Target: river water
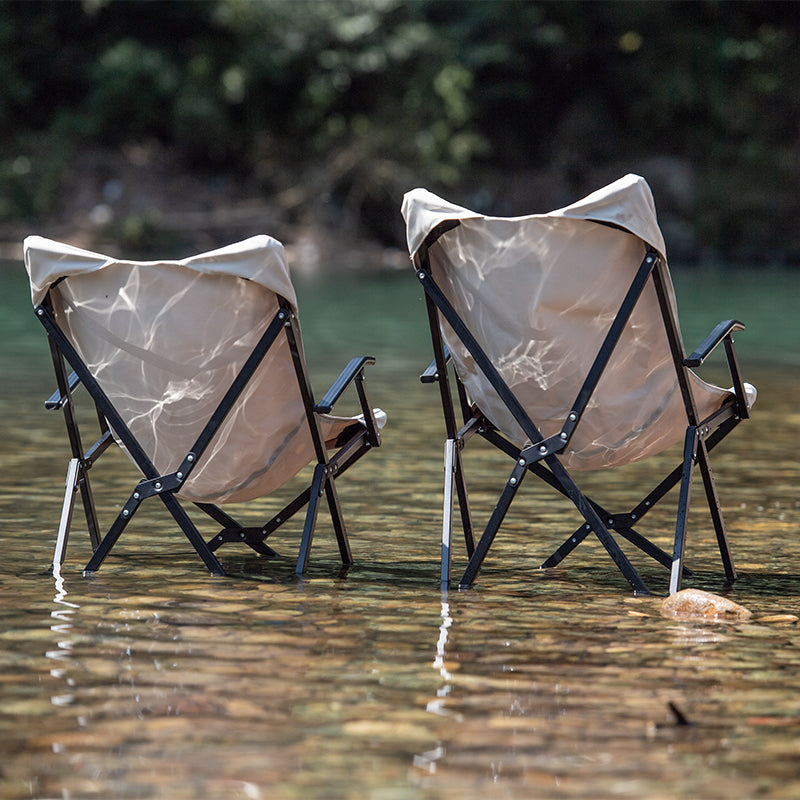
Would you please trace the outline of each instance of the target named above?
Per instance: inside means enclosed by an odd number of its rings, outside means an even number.
[[[68,454],[59,415],[45,412],[42,401],[53,390],[44,336],[31,312],[24,274],[18,264],[0,269],[0,547],[0,797],[72,800],[219,798],[421,800],[468,798],[800,798],[800,491],[798,384],[800,376],[800,330],[794,313],[800,276],[783,272],[683,272],[675,276],[687,345],[696,343],[719,318],[737,316],[749,325],[736,341],[746,377],[760,388],[753,419],[735,431],[712,456],[740,580],[726,587],[713,535],[703,514],[692,514],[686,556],[696,575],[684,585],[724,594],[752,610],[751,620],[735,624],[667,619],[658,613],[668,573],[630,554],[657,595],[637,599],[599,546],[587,539],[557,570],[541,571],[536,567],[576,524],[574,513],[529,479],[514,506],[472,591],[441,593],[438,584],[442,434],[435,388],[421,386],[416,377],[430,357],[422,297],[411,273],[300,284],[299,294],[306,349],[317,394],[351,354],[371,353],[379,359],[367,378],[372,401],[390,413],[383,446],[351,470],[338,484],[356,564],[345,573],[322,513],[307,576],[294,579],[298,526],[269,540],[283,557],[266,562],[230,544],[218,553],[234,577],[211,578],[188,544],[156,507],[144,507],[99,572],[86,578],[80,572],[91,550],[77,519],[61,576],[49,571]],[[483,521],[509,470],[504,462],[478,445],[467,453],[476,518]],[[614,499],[635,494],[676,458],[672,455],[641,464],[641,472],[588,477],[593,494]],[[94,474],[99,512],[107,521],[136,479],[125,459],[109,453],[107,481]],[[670,517],[665,513],[644,530],[669,549]],[[259,518],[280,502],[271,498],[254,504]]]

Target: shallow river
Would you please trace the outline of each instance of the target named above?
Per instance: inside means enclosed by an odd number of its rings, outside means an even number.
[[[67,457],[62,421],[41,404],[53,389],[43,333],[33,317],[21,269],[7,265],[0,270],[0,548],[0,799],[219,798],[421,800],[460,798],[800,798],[800,411],[800,331],[795,315],[800,276],[778,273],[747,274],[681,273],[676,279],[687,344],[694,344],[721,317],[738,316],[749,326],[736,340],[746,378],[760,388],[755,413],[712,456],[740,580],[726,587],[712,530],[700,512],[692,514],[686,556],[696,575],[684,585],[727,595],[753,611],[748,623],[679,622],[659,615],[668,573],[630,554],[657,595],[636,599],[597,542],[587,540],[557,569],[542,572],[537,566],[577,523],[574,512],[528,479],[472,591],[440,593],[438,582],[442,433],[435,390],[416,381],[429,358],[423,304],[412,274],[300,285],[301,317],[315,390],[320,394],[348,356],[369,352],[379,358],[367,379],[372,401],[390,413],[382,448],[353,468],[338,484],[356,563],[346,574],[340,569],[335,541],[322,513],[306,578],[294,579],[298,525],[269,539],[282,558],[266,562],[231,544],[217,553],[234,577],[211,578],[188,544],[156,507],[145,505],[99,572],[84,578],[80,570],[91,552],[77,518],[61,577],[49,572]],[[476,517],[484,520],[509,468],[479,445],[467,454]],[[627,473],[586,478],[594,494],[617,499],[633,495],[676,458],[674,453]],[[108,454],[109,481],[94,474],[101,517],[107,521],[137,479],[123,457]],[[670,548],[668,514],[642,529]],[[273,499],[255,504],[258,518],[279,504]],[[459,550],[453,569],[465,566]]]

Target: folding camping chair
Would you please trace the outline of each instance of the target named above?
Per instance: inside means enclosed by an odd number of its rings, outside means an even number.
[[[549,214],[510,218],[487,217],[451,204],[421,188],[406,194],[403,205],[410,254],[426,298],[435,358],[421,380],[439,383],[446,430],[444,507],[441,578],[444,587],[449,583],[453,501],[457,497],[469,561],[459,587],[470,588],[525,476],[530,471],[572,501],[584,519],[581,525],[541,566],[555,566],[590,534],[595,534],[637,594],[649,593],[646,585],[612,535],[613,531],[671,570],[670,593],[677,590],[687,570],[683,563],[693,466],[699,465],[727,579],[736,577],[708,454],[742,419],[748,418],[757,392],[741,378],[731,335],[745,326],[734,320],[722,321],[688,358],[684,352],[665,252],[649,187],[641,177],[629,175],[572,205]],[[643,499],[624,513],[613,513],[581,492],[571,475],[573,470],[614,468],[658,453],[684,439],[684,460]],[[475,545],[462,454],[465,443],[477,433],[515,461],[514,466],[479,542]],[[670,556],[634,529],[666,493],[678,483],[680,488],[673,552]],[[692,370],[723,342],[734,388],[726,391],[702,381]],[[447,367],[452,360],[462,423],[458,422]]]
[[[343,564],[353,563],[334,480],[377,445],[386,414],[369,406],[364,380],[365,366],[375,363],[372,357],[353,358],[319,403],[315,403],[305,364],[295,297],[283,245],[263,234],[218,250],[178,261],[139,262],[116,259],[36,236],[25,239],[24,252],[36,315],[47,331],[58,388],[45,406],[64,412],[71,454],[54,559],[56,572],[64,560],[75,495],[79,490],[94,553],[86,566],[87,573],[97,570],[144,500],[158,496],[211,572],[225,574],[214,552],[225,542],[241,541],[261,555],[276,555],[263,541],[298,511],[308,504],[296,568],[299,575],[306,570],[321,495],[325,495]],[[143,475],[102,538],[89,472],[115,440]],[[229,516],[218,504],[243,502],[272,493],[313,461],[312,484],[263,525],[248,528]],[[89,394],[100,424],[99,438],[89,447],[83,448],[74,395],[80,383]],[[181,502],[190,501],[223,529],[206,543]],[[362,413],[356,417],[337,417],[329,413],[349,384],[354,383]]]

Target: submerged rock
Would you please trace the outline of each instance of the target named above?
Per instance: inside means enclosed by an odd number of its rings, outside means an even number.
[[[743,621],[750,618],[751,612],[744,607],[724,597],[700,590],[694,589],[685,589],[671,595],[664,600],[661,606],[662,616],[671,617],[726,621]]]

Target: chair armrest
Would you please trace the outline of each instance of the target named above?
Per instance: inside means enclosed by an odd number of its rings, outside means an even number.
[[[434,383],[438,381],[438,370],[435,358],[428,366],[420,376],[420,383]],[[444,351],[445,359],[445,363],[449,363],[451,356],[448,348],[445,346]]]
[[[368,356],[362,356],[351,359],[324,396],[320,402],[315,405],[315,410],[319,413],[330,413],[339,398],[349,385],[364,369],[368,365],[373,365],[375,361],[374,357]]]
[[[729,337],[733,332],[746,329],[744,324],[736,320],[726,320],[717,324],[715,327],[692,354],[684,359],[684,365],[688,367],[695,367],[700,366],[712,351],[724,340]]]
[[[64,404],[65,400],[58,389],[45,401],[45,408],[48,410],[59,410]],[[73,370],[68,377],[68,384],[70,392],[74,390],[76,386],[80,383],[80,378]]]

